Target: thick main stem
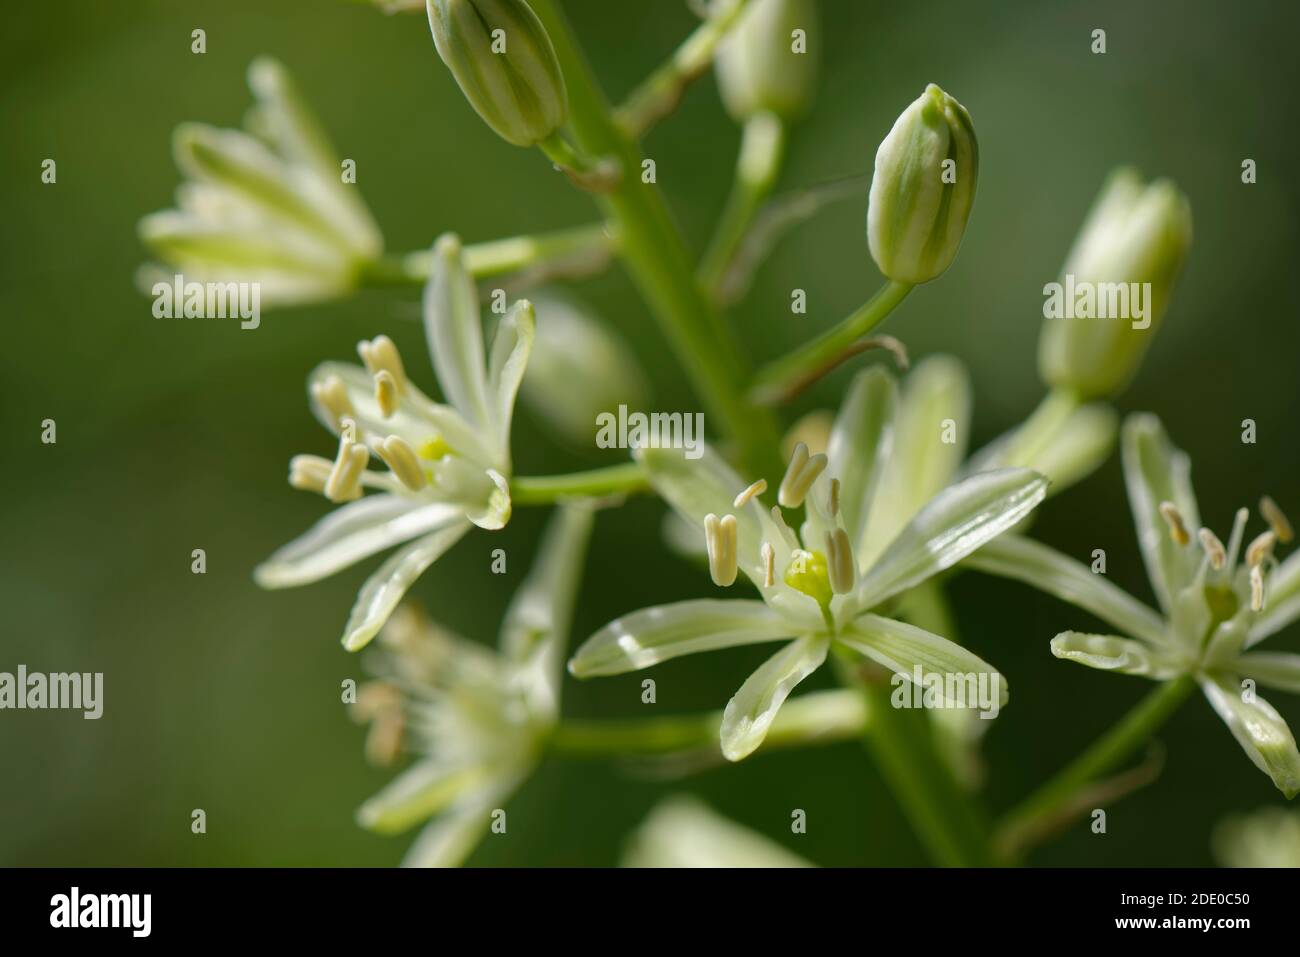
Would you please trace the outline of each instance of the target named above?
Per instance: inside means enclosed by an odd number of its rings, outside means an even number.
[[[656,185],[645,180],[641,156],[632,142],[613,120],[607,103],[555,0],[535,0],[533,7],[549,33],[566,80],[573,133],[584,153],[612,157],[624,171],[618,188],[595,199],[619,228],[623,259],[711,416],[716,415],[739,445],[745,465],[762,476],[778,472],[776,425],[769,414],[754,409],[742,395],[743,372],[738,350],[696,282],[691,257]]]

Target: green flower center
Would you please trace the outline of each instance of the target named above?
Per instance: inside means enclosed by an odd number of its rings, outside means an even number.
[[[792,561],[784,573],[783,582],[798,591],[811,597],[824,609],[828,609],[833,595],[829,577],[827,560],[823,552],[800,550],[793,551]]]

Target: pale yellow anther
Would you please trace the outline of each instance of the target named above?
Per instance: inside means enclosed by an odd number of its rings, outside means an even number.
[[[318,493],[322,493],[333,467],[333,461],[314,455],[297,455],[290,460],[289,484],[296,489]]]
[[[787,470],[778,491],[778,503],[784,508],[796,508],[802,505],[813,483],[827,466],[827,458],[823,453],[810,457],[806,445],[801,442],[796,444]]]
[[[337,427],[345,417],[355,417],[356,413],[348,394],[346,386],[338,375],[329,375],[324,380],[314,383],[311,392],[314,400],[330,417]]]
[[[1247,565],[1252,568],[1260,567],[1271,554],[1277,537],[1273,531],[1266,531],[1257,536],[1247,548],[1245,557]]]
[[[755,497],[764,493],[768,487],[766,479],[760,478],[736,496],[733,502],[733,507],[740,509],[747,505]]]
[[[419,491],[428,484],[427,476],[413,448],[402,437],[391,435],[378,444],[376,450],[382,460],[405,487],[413,491]]]
[[[323,490],[326,497],[335,503],[353,500],[361,495],[361,479],[369,460],[369,449],[345,436],[340,442],[339,452]]]
[[[706,547],[711,577],[716,585],[724,587],[732,585],[736,580],[738,568],[737,551],[737,528],[735,516],[729,514],[719,519],[713,512],[705,516]]]
[[[760,554],[764,565],[764,587],[773,588],[775,584],[775,551],[773,546],[768,542],[764,542],[760,550]]]
[[[381,414],[386,418],[391,417],[397,410],[399,403],[399,393],[396,379],[386,370],[380,370],[374,377],[376,401],[380,408]]]
[[[830,488],[829,507],[830,515],[833,519],[838,515],[840,504],[840,481],[836,478],[832,478],[830,484]]]
[[[384,370],[393,377],[398,393],[405,393],[407,382],[399,352],[391,339],[383,334],[369,341],[363,340],[357,346],[358,353],[369,373],[373,376]]]
[[[1265,601],[1263,569],[1259,564],[1250,568],[1251,604],[1251,610],[1258,613],[1263,610]]]
[[[1226,561],[1226,551],[1222,542],[1210,529],[1203,527],[1198,530],[1198,538],[1209,560],[1212,567],[1216,570],[1222,569]]]
[[[853,589],[856,577],[856,570],[848,535],[844,529],[838,528],[828,531],[825,536],[828,575],[832,591],[837,594],[846,594]]]
[[[1266,495],[1260,499],[1259,508],[1261,514],[1270,527],[1279,542],[1283,544],[1289,544],[1294,538],[1293,526],[1277,504],[1271,497]]]
[[[1181,513],[1173,503],[1168,501],[1164,501],[1159,504],[1160,513],[1168,525],[1172,539],[1180,546],[1186,546],[1190,541],[1190,536],[1188,532]]]

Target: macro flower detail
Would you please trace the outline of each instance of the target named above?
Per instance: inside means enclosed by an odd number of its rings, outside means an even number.
[[[978,177],[978,146],[972,121],[964,106],[933,83],[928,85],[924,93],[904,110],[878,148],[869,198],[867,232],[871,254],[883,274],[893,281],[916,285],[935,279],[947,269],[957,254],[973,204]]]
[[[916,414],[916,408],[900,409],[894,378],[879,369],[858,375],[836,419],[827,453],[811,456],[804,445],[797,446],[778,494],[779,505],[769,510],[760,503],[765,483],[746,484],[709,448],[696,461],[671,448],[641,448],[635,452],[655,489],[683,519],[704,530],[712,578],[721,585],[744,573],[762,600],[694,600],[643,609],[617,619],[585,641],[568,664],[575,677],[621,674],[694,652],[781,640],[788,643],[748,678],[726,707],[721,728],[721,747],[728,760],[741,760],[758,748],[779,708],[796,685],[822,665],[832,648],[852,660],[867,659],[910,679],[916,675],[980,674],[989,676],[1006,700],[1005,681],[988,663],[951,641],[883,614],[894,599],[962,559],[1026,516],[1045,497],[1047,481],[1028,469],[1005,469],[973,475],[939,491],[897,527],[883,514],[873,521],[873,498],[891,452],[896,419]],[[805,507],[806,518],[797,532],[787,524],[782,508]],[[930,440],[940,445],[938,419]]]
[[[359,689],[355,711],[372,725],[367,750],[382,763],[392,763],[401,747],[416,754],[414,763],[358,810],[360,824],[379,833],[401,833],[431,818],[402,861],[407,866],[457,866],[469,855],[492,823],[492,814],[531,774],[558,719],[564,650],[593,520],[593,509],[578,502],[558,508],[547,529],[532,569],[507,609],[497,650],[447,632],[407,605],[387,623],[371,651],[376,681]]]
[[[722,100],[731,116],[741,122],[761,112],[770,112],[786,120],[795,118],[806,109],[812,97],[818,73],[818,56],[810,47],[799,52],[795,48],[794,32],[801,29],[806,42],[819,23],[816,0],[749,0],[736,25],[719,45],[715,65]]]
[[[345,647],[356,651],[372,639],[414,580],[474,526],[490,530],[502,528],[510,518],[510,433],[513,408],[534,338],[533,307],[522,299],[498,320],[490,351],[486,351],[475,286],[462,265],[458,238],[441,236],[434,247],[432,272],[424,294],[424,326],[429,349],[446,404],[432,401],[409,379],[395,344],[384,335],[358,345],[364,367],[327,361],[312,372],[309,382],[312,412],[340,441],[335,460],[303,454],[290,461],[290,483],[297,488],[318,492],[341,506],[304,535],[277,551],[255,571],[256,582],[269,589],[311,583],[388,548],[402,545],[361,588],[343,637]],[[386,471],[366,468],[372,458],[382,461]]]
[[[567,117],[567,97],[564,80],[550,39],[536,15],[524,0],[428,0],[427,13],[434,42],[438,53],[475,111],[500,136],[512,145],[531,146],[544,141],[558,130]]]
[[[721,815],[697,799],[684,795],[675,795],[664,799],[654,807],[632,837],[621,862],[623,867],[646,868],[805,868],[816,866],[769,838]]]
[[[1247,541],[1248,509],[1238,509],[1226,543],[1202,522],[1191,481],[1189,457],[1172,445],[1154,415],[1136,415],[1125,423],[1122,440],[1123,466],[1139,544],[1160,608],[1159,614],[1082,565],[1042,544],[1007,535],[967,559],[966,565],[1020,580],[1072,603],[1118,629],[1120,636],[1063,631],[1051,641],[1053,655],[1099,669],[1141,676],[1161,683],[1193,678],[1246,753],[1289,799],[1300,791],[1300,753],[1286,721],[1255,690],[1256,685],[1300,693],[1300,654],[1252,650],[1258,643],[1300,618],[1300,552],[1279,563],[1273,551],[1293,538],[1291,526],[1277,505],[1267,498],[1260,505],[1268,528]]]
[[[177,127],[173,144],[176,163],[186,178],[176,192],[176,208],[147,215],[139,223],[140,238],[167,266],[182,273],[187,281],[259,283],[262,304],[292,304],[339,297],[356,288],[365,269],[381,256],[383,239],[355,185],[343,181],[342,163],[317,120],[301,98],[285,67],[266,56],[249,65],[248,82],[256,101],[242,130],[220,129],[196,122]],[[143,268],[141,278],[171,277],[160,265]]]

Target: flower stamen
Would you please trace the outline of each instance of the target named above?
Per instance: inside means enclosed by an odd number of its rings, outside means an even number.
[[[775,551],[773,546],[768,542],[764,542],[761,548],[760,553],[764,566],[764,587],[770,588],[775,586]]]
[[[334,463],[330,460],[320,456],[303,454],[294,456],[290,462],[289,484],[295,489],[323,494],[325,485],[333,468]]]
[[[1262,566],[1257,564],[1251,567],[1249,576],[1251,589],[1251,610],[1257,613],[1263,611],[1265,598],[1264,593],[1264,580]]]
[[[836,478],[832,478],[830,484],[829,509],[830,517],[834,518],[838,516],[840,504],[840,481]]]
[[[1273,531],[1266,531],[1257,536],[1250,544],[1247,549],[1245,559],[1248,566],[1253,569],[1262,565],[1271,555],[1277,537]]]
[[[365,470],[370,458],[369,450],[365,445],[357,443],[351,436],[355,431],[355,424],[348,420],[344,420],[343,425],[344,436],[340,439],[339,451],[323,489],[324,494],[330,501],[338,503],[355,499],[360,496],[362,474]]]
[[[344,418],[356,416],[355,410],[348,395],[346,386],[339,375],[330,375],[322,381],[314,383],[311,390],[313,399],[330,417],[334,426],[338,427]]]
[[[717,515],[709,513],[705,518],[706,547],[711,577],[715,584],[722,587],[728,587],[736,581],[738,567],[737,556],[737,526],[735,516],[729,514],[719,519]]]
[[[779,506],[773,506],[770,513],[774,522],[788,547],[792,549],[797,549],[801,546],[798,537],[785,521],[784,516]]]
[[[1260,512],[1280,543],[1289,544],[1294,538],[1293,526],[1277,504],[1270,496],[1265,495],[1261,499],[1259,505]]]
[[[386,418],[391,417],[397,410],[399,402],[399,391],[396,378],[387,369],[382,369],[374,375],[376,401],[380,408],[381,414]]]
[[[1217,571],[1224,567],[1226,560],[1226,551],[1222,542],[1210,529],[1203,527],[1198,530],[1197,534],[1202,547],[1206,554],[1212,567]]]
[[[846,594],[853,589],[856,577],[856,569],[847,532],[841,528],[837,528],[825,534],[828,575],[831,589],[835,594]]]
[[[399,393],[405,393],[407,384],[404,367],[397,348],[391,339],[383,334],[369,341],[363,340],[358,343],[357,350],[368,372],[373,376],[377,376],[381,371],[389,373],[393,378]]]
[[[392,472],[404,486],[412,491],[420,491],[427,485],[428,479],[414,450],[405,440],[396,435],[391,435],[378,444],[376,452]]]
[[[1159,512],[1169,526],[1171,537],[1175,543],[1182,547],[1190,543],[1190,536],[1188,532],[1181,513],[1174,503],[1168,501],[1164,501],[1159,504]]]
[[[767,490],[768,484],[765,479],[760,478],[736,496],[733,502],[733,506],[738,509],[743,508],[751,500],[755,497],[762,494]]]
[[[787,508],[797,508],[802,505],[811,486],[826,467],[828,461],[826,455],[821,453],[810,457],[807,446],[802,442],[798,442],[795,447],[787,470],[778,491],[778,501],[781,506]]]

